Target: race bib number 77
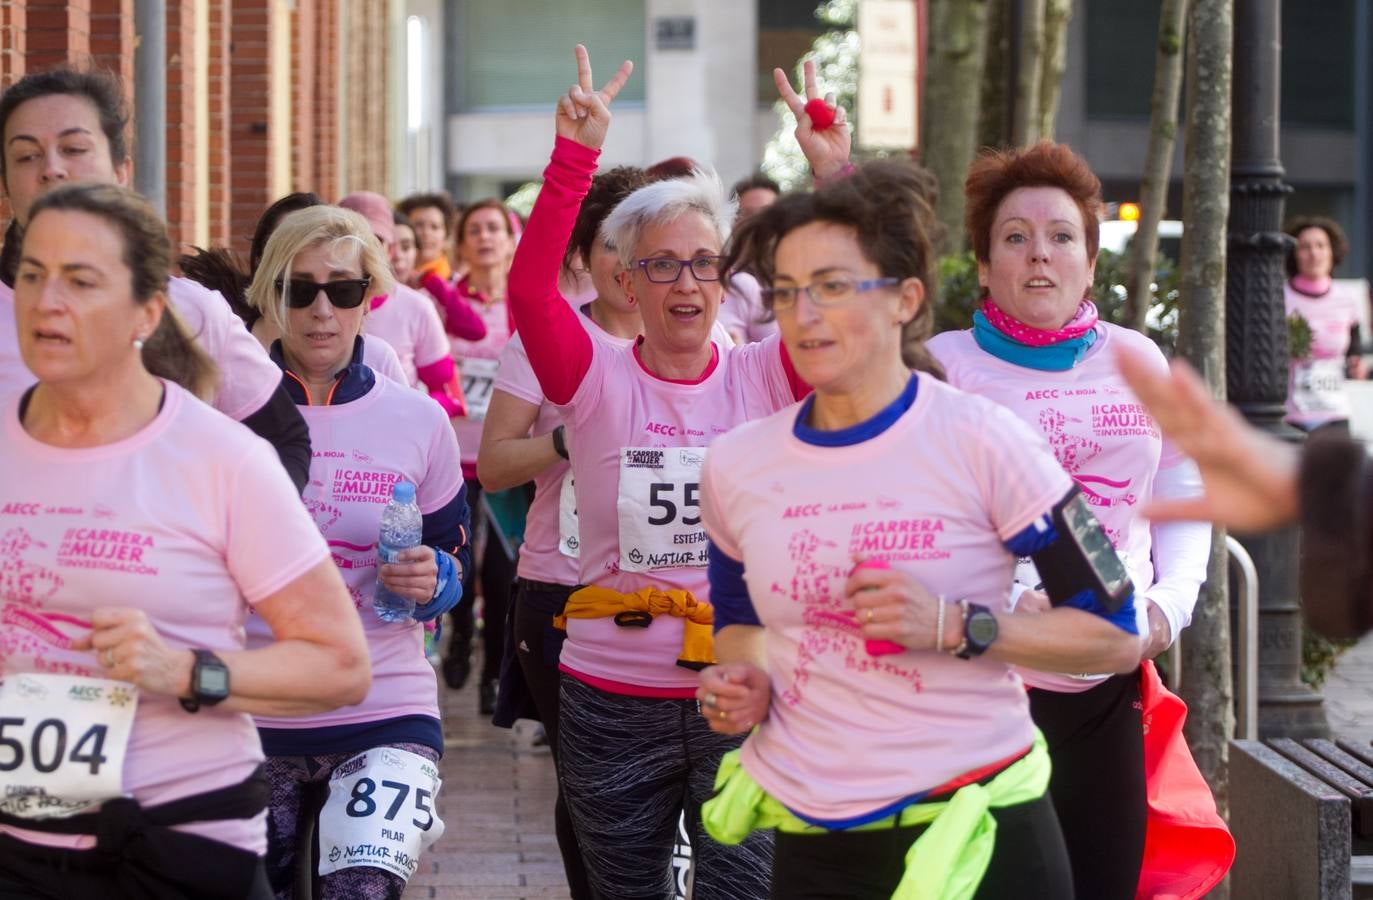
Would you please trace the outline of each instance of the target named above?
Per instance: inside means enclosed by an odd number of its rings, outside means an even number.
[[[707,540],[700,514],[700,475],[706,452],[704,447],[670,447],[666,448],[622,448],[617,506],[620,544],[620,567],[622,571],[642,572],[683,567],[705,567],[707,560]]]

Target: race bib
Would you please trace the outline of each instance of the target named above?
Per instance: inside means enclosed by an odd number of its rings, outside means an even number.
[[[580,545],[574,480],[570,469],[562,483],[559,500],[559,550],[562,555],[572,558],[578,558]]]
[[[1292,400],[1295,409],[1304,413],[1329,413],[1348,414],[1348,405],[1344,394],[1345,364],[1343,358],[1293,361]]]
[[[113,680],[65,675],[24,673],[8,676],[0,684],[0,812],[28,819],[60,818],[87,811],[110,799],[123,796],[122,779],[126,750],[137,707],[138,689],[132,684]]]
[[[619,526],[620,566],[622,571],[641,572],[684,567],[704,567],[707,563],[707,540],[699,511],[699,481],[706,447],[674,447],[670,448],[622,448],[617,505]]]
[[[408,880],[417,868],[419,857],[444,832],[444,824],[437,814],[437,798],[441,785],[437,764],[409,751],[390,747],[382,747],[362,752],[337,767],[330,778],[329,795],[319,817],[320,876],[357,865],[384,869]]]
[[[459,364],[462,391],[466,403],[468,419],[484,420],[488,410],[498,370],[498,359],[462,358]]]

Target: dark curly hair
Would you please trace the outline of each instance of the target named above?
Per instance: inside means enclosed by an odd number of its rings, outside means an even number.
[[[589,191],[582,203],[563,257],[563,266],[568,268],[578,255],[588,264],[602,223],[612,210],[627,196],[654,179],[643,169],[635,166],[618,166],[595,176]]]
[[[1285,258],[1286,273],[1290,279],[1298,274],[1296,258],[1296,240],[1302,232],[1310,228],[1318,228],[1326,232],[1332,251],[1332,270],[1339,266],[1349,251],[1349,244],[1347,238],[1339,224],[1330,218],[1322,216],[1301,216],[1289,220],[1283,230],[1294,239],[1289,246]]]
[[[915,317],[905,325],[902,336],[905,365],[943,378],[943,370],[924,345],[933,332],[933,314],[939,287],[937,260],[946,233],[935,213],[938,191],[935,176],[908,160],[892,159],[870,162],[845,179],[825,185],[813,192],[784,195],[775,203],[740,224],[726,248],[722,266],[728,278],[743,271],[755,275],[762,285],[772,285],[775,273],[775,254],[782,237],[811,222],[820,221],[852,228],[864,256],[873,263],[884,277],[919,278],[924,286],[925,299]]]

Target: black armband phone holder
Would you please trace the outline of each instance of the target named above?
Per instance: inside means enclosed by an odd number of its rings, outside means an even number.
[[[1059,606],[1088,589],[1093,593],[1099,606],[1109,614],[1115,614],[1133,593],[1134,588],[1123,562],[1087,503],[1079,487],[1075,485],[1069,494],[1052,509],[1051,518],[1057,537],[1052,543],[1031,555],[1052,605]]]

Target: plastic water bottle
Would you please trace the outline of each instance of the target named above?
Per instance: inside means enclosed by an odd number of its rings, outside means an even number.
[[[401,551],[420,545],[422,534],[422,516],[416,502],[416,486],[401,480],[393,485],[391,499],[382,514],[378,554],[378,565],[396,562]],[[378,578],[374,598],[374,609],[378,618],[385,622],[402,622],[412,619],[415,606],[415,600],[395,594],[385,587]]]

